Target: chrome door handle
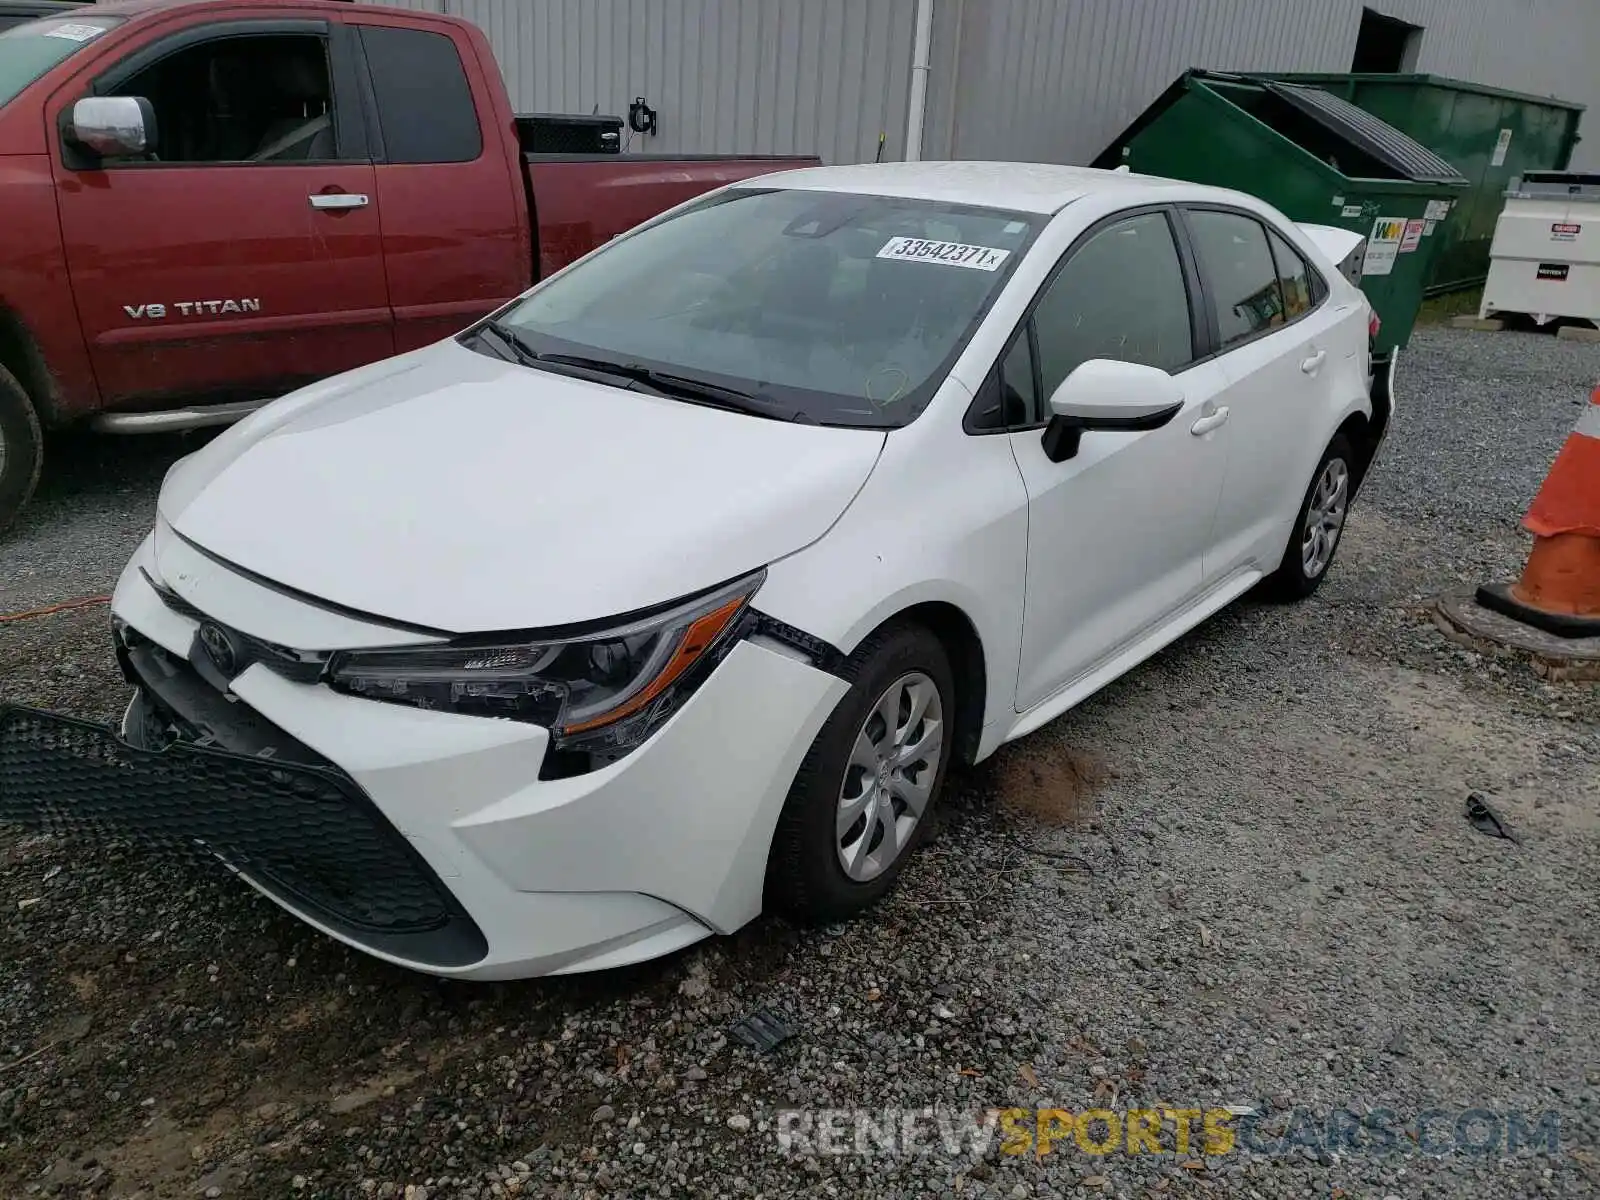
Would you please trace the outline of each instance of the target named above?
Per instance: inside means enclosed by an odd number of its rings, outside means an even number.
[[[1229,418],[1229,407],[1222,406],[1206,412],[1191,426],[1191,433],[1195,436],[1203,436],[1222,426]]]
[[[365,194],[339,193],[314,194],[308,197],[311,208],[322,210],[344,210],[367,207],[370,203],[369,196]]]
[[[1327,356],[1326,350],[1319,350],[1301,362],[1301,370],[1308,375],[1317,373]]]

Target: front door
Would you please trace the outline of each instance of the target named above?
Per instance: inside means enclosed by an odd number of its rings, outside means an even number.
[[[1094,232],[1073,251],[1044,291],[1002,368],[1016,390],[1032,387],[1026,402],[1041,423],[1048,414],[1048,397],[1078,365],[1095,357],[1135,362],[1170,370],[1185,389],[1184,409],[1162,429],[1140,433],[1087,432],[1075,456],[1059,464],[1045,456],[1039,427],[1010,434],[1030,502],[1025,611],[1016,708],[1023,712],[1073,682],[1198,596],[1226,464],[1226,443],[1203,417],[1225,378],[1215,360],[1196,364],[1193,316],[1168,212],[1158,210],[1120,218]]]
[[[345,86],[343,31],[326,21],[219,22],[153,38],[94,79],[73,81],[52,102],[57,113],[88,94],[144,96],[156,114],[154,153],[135,160],[94,160],[56,135],[57,191],[70,278],[100,390],[108,407],[150,404],[184,396],[228,398],[269,395],[394,353],[374,177],[352,89]]]

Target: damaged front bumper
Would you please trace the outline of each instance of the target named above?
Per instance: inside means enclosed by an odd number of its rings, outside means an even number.
[[[120,732],[24,709],[0,709],[0,820],[47,829],[105,834],[213,855],[286,910],[324,932],[389,962],[438,975],[496,980],[598,969],[652,958],[744,924],[760,912],[768,846],[798,761],[848,685],[793,648],[756,633],[736,645],[683,707],[627,758],[575,777],[539,779],[549,735],[536,725],[392,705],[341,694],[302,673],[287,646],[385,644],[394,631],[324,610],[203,561],[177,540],[162,551],[148,538],[122,576],[113,604],[125,668],[139,691]],[[280,653],[251,653],[239,673],[221,677],[199,644],[201,622],[216,623]]]
[[[180,850],[214,857],[284,906],[306,914],[347,939],[407,960],[446,968],[465,966],[482,959],[488,947],[483,934],[428,865],[346,774],[285,737],[266,757],[177,740],[149,749],[102,726],[29,709],[0,707],[0,821],[60,834],[118,838],[163,851]],[[128,729],[171,728],[186,719],[160,698],[142,689],[128,712]]]

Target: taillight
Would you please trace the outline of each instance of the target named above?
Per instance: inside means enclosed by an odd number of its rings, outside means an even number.
[[[1374,311],[1370,313],[1368,326],[1369,338],[1371,342],[1375,343],[1379,335],[1381,328],[1381,320],[1377,313]]]

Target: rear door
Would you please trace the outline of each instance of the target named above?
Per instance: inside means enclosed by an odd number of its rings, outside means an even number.
[[[1215,402],[1228,413],[1221,433],[1228,445],[1229,461],[1205,573],[1214,581],[1248,568],[1269,572],[1278,565],[1312,470],[1324,447],[1325,426],[1336,405],[1332,389],[1340,373],[1335,357],[1355,353],[1359,347],[1337,333],[1351,306],[1330,303],[1326,282],[1287,241],[1253,214],[1228,208],[1192,206],[1183,212],[1215,327],[1212,332],[1228,385]]]
[[[369,130],[375,149],[377,189],[382,203],[382,240],[398,349],[404,351],[449,336],[526,288],[530,269],[522,232],[526,202],[520,162],[511,162],[500,141],[483,130],[475,95],[485,95],[489,82],[460,27],[419,28],[403,17],[387,24],[382,17],[363,14],[357,26],[373,120]]]
[[[387,356],[394,348],[372,167],[360,114],[353,57],[341,26],[324,20],[240,19],[154,32],[112,65],[69,83],[48,106],[60,216],[72,286],[100,390],[108,406],[134,406],[182,397],[237,398],[264,396]],[[74,101],[86,95],[140,95],[150,100],[156,115],[156,153],[137,159],[98,160],[66,142],[60,131]]]

